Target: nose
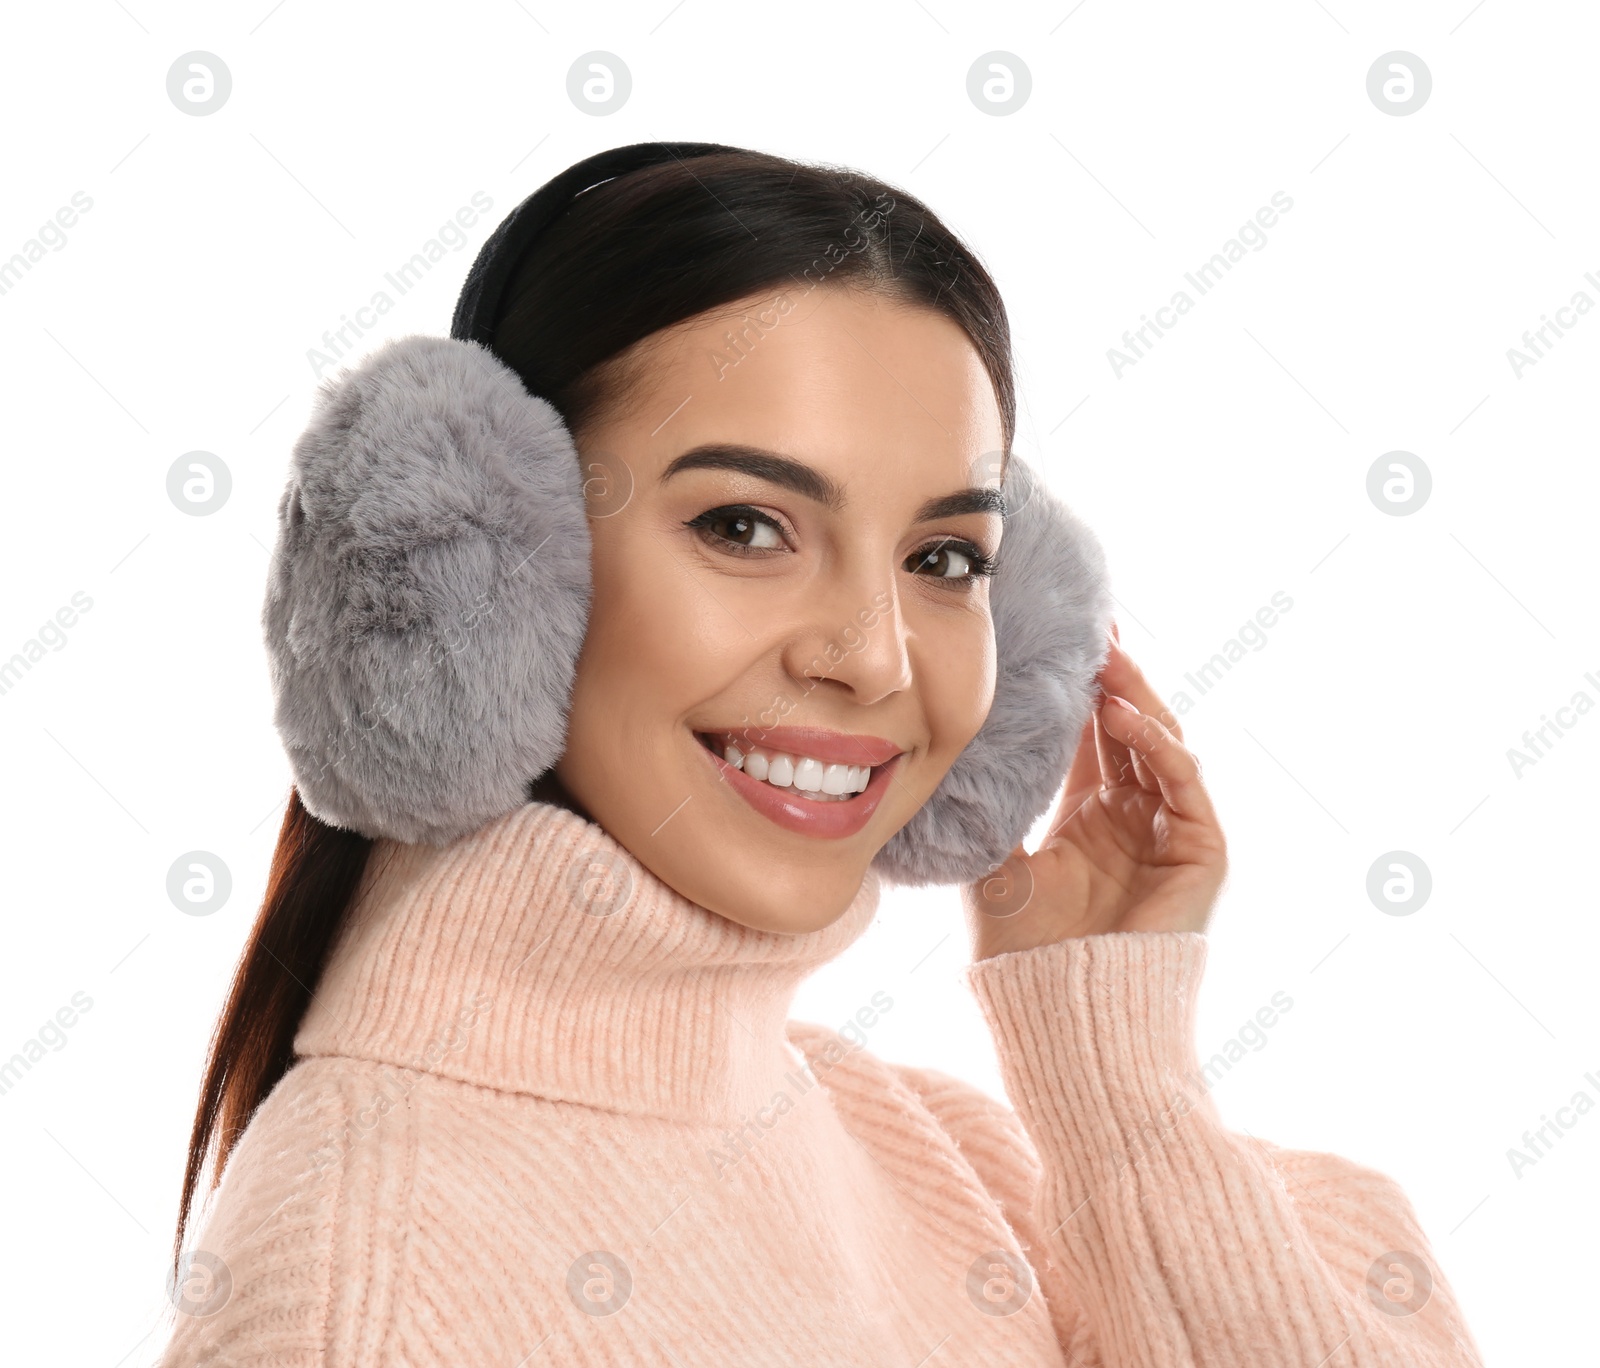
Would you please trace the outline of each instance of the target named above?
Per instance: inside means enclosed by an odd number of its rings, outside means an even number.
[[[789,675],[808,689],[831,687],[848,691],[851,701],[866,706],[912,687],[910,636],[893,569],[884,574],[839,576],[830,586],[818,585],[808,601],[803,620],[785,649],[785,664]]]

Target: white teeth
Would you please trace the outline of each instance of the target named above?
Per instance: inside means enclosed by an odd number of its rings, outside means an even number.
[[[814,792],[821,790],[824,771],[824,767],[821,761],[808,757],[801,757],[795,765],[793,785],[803,791]]]
[[[829,763],[810,757],[796,756],[762,747],[743,748],[728,742],[722,749],[723,760],[754,778],[781,788],[793,787],[819,800],[849,797],[865,789],[871,778],[871,766]]]

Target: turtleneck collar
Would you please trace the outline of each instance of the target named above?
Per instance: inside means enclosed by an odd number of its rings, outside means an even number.
[[[870,869],[854,901],[835,923],[815,932],[784,934],[751,929],[692,903],[663,882],[599,826],[562,806],[532,802],[443,847],[377,841],[348,919],[294,1041],[297,1055],[350,1057],[416,1069],[500,1090],[684,1121],[725,1123],[768,1101],[801,1059],[787,1042],[785,1024],[796,985],[863,935],[878,907],[880,882]]]

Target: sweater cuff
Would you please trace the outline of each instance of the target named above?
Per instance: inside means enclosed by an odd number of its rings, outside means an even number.
[[[990,1026],[1007,1094],[1038,1146],[1077,1156],[1081,1165],[1120,1167],[1149,1149],[1186,1114],[1198,1108],[1216,1117],[1196,1060],[1194,1041],[1195,1009],[1209,942],[1201,932],[1117,932],[1070,938],[1031,949],[1001,954],[968,964],[963,975]]]

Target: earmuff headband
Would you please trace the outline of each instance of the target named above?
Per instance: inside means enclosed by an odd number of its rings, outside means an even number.
[[[481,343],[493,349],[506,287],[532,242],[586,190],[621,175],[661,163],[739,149],[713,143],[683,142],[645,142],[602,151],[573,165],[527,197],[501,223],[481,247],[468,272],[454,312],[450,334],[453,338]]]

